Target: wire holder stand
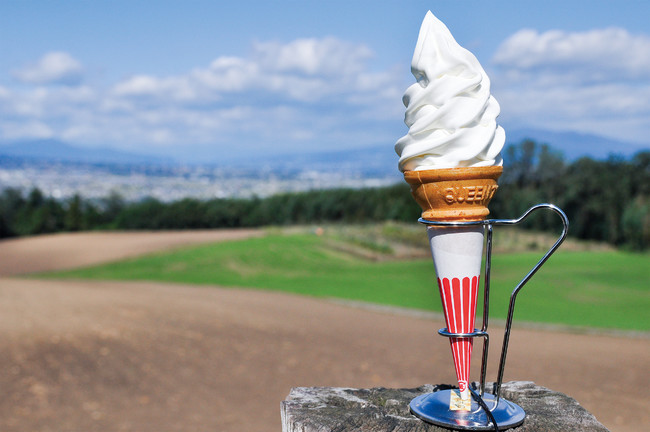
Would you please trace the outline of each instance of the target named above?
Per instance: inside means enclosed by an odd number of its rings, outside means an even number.
[[[533,206],[517,219],[495,219],[465,222],[451,222],[433,221],[420,218],[419,222],[426,225],[447,227],[471,226],[482,225],[486,233],[483,319],[482,328],[469,333],[450,333],[446,327],[437,332],[444,337],[463,338],[483,337],[482,361],[478,394],[472,389],[471,393],[474,400],[470,411],[458,410],[451,410],[449,404],[452,390],[444,390],[418,396],[410,402],[410,409],[412,413],[426,422],[453,429],[482,431],[487,430],[502,430],[518,426],[524,421],[525,413],[521,407],[501,397],[501,390],[515,306],[516,297],[523,287],[557,249],[565,239],[568,233],[569,222],[565,213],[555,205],[543,203]],[[486,376],[489,342],[488,326],[490,281],[493,226],[516,225],[525,220],[531,213],[543,209],[550,210],[559,215],[563,224],[562,232],[554,244],[511,292],[496,383],[492,394],[485,392]]]

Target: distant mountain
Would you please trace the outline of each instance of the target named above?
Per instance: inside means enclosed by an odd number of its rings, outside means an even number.
[[[561,151],[566,159],[570,161],[583,156],[588,156],[595,159],[605,159],[611,154],[617,154],[625,157],[629,157],[642,150],[650,150],[650,143],[645,145],[637,143],[616,140],[592,134],[588,134],[568,131],[554,131],[531,128],[524,128],[520,129],[506,129],[506,140],[507,144],[515,144],[519,143],[525,139],[531,139],[541,144],[543,143],[547,144],[554,149]]]
[[[598,160],[606,159],[611,153],[629,157],[642,150],[650,150],[650,145],[645,145],[616,140],[592,134],[586,134],[568,131],[553,131],[530,128],[506,129],[506,145],[517,144],[526,139],[531,139],[540,144],[547,144],[555,150],[561,151],[568,162],[583,156],[587,156]],[[393,150],[393,143],[381,143],[383,144],[366,148],[337,151],[308,153],[278,156],[264,159],[269,165],[289,167],[308,167],[315,170],[327,168],[331,170],[336,169],[348,169],[352,168],[362,173],[385,173],[386,175],[399,174],[397,170],[398,157]],[[257,164],[260,162],[250,161]]]
[[[269,171],[290,175],[306,171],[327,172],[358,175],[362,177],[378,177],[387,178],[394,177],[397,182],[402,177],[397,168],[398,158],[393,149],[393,143],[388,142],[370,147],[335,151],[283,154],[268,156],[232,158],[228,164],[242,168]],[[548,144],[552,149],[561,151],[566,161],[570,162],[584,156],[599,160],[605,159],[611,154],[618,154],[628,158],[642,150],[650,150],[649,146],[614,140],[600,136],[573,132],[561,132],[527,128],[525,129],[506,129],[506,145],[518,144],[525,139],[531,139],[540,144]]]
[[[377,176],[381,177],[400,174],[397,170],[397,156],[390,145],[365,148],[318,152],[286,154],[263,158],[260,162],[249,158],[247,163],[265,166],[271,168],[292,171],[310,171],[354,173],[364,176]]]
[[[83,163],[115,163],[126,164],[159,163],[170,162],[170,159],[157,156],[151,156],[105,148],[90,148],[74,146],[57,140],[49,139],[35,140],[13,142],[4,144],[0,143],[0,156],[6,156],[25,159],[44,161]]]
[[[397,181],[401,177],[397,167],[398,158],[394,151],[392,142],[386,142],[379,145],[361,148],[334,151],[279,154],[268,156],[232,155],[226,160],[211,163],[209,157],[189,165],[207,165],[258,171],[275,172],[289,176],[308,171],[339,173],[364,177],[395,177]],[[153,166],[174,165],[181,163],[172,157],[146,155],[105,148],[91,148],[74,146],[58,140],[33,140],[0,144],[0,164],[15,163],[16,160],[26,160],[34,162],[57,162],[125,165],[134,164]],[[562,132],[530,128],[510,129],[506,128],[506,145],[517,144],[526,139],[531,139],[541,144],[546,143],[553,149],[561,151],[568,162],[572,161],[582,156],[588,156],[595,159],[605,159],[611,154],[618,154],[628,158],[641,150],[650,150],[650,146],[611,139],[596,135],[566,131]]]

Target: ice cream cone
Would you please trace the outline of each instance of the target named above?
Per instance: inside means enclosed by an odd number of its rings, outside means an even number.
[[[470,333],[474,331],[477,298],[480,277],[484,231],[483,226],[440,226],[430,225],[427,230],[448,332],[454,333]],[[436,221],[472,221],[484,219],[489,213],[487,206],[498,186],[496,182],[502,171],[502,166],[406,171],[403,175],[411,187],[413,196],[423,209],[422,215],[424,219]],[[451,337],[450,341],[461,399],[469,400],[468,380],[469,380],[473,339]]]
[[[404,171],[404,178],[411,187],[412,195],[423,210],[422,215],[424,219],[440,221],[460,221],[483,220],[489,213],[487,206],[498,187],[496,182],[504,169],[500,166],[489,166],[487,167],[469,167],[408,171]]]

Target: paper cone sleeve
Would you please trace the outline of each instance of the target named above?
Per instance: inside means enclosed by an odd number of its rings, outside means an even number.
[[[474,331],[477,300],[480,277],[484,234],[482,226],[448,227],[441,227],[429,226],[428,232],[433,261],[436,271],[438,284],[447,330],[452,333],[470,333]],[[473,343],[473,338],[450,337],[450,342],[454,365],[462,399],[466,400],[470,397],[467,388],[470,374]]]

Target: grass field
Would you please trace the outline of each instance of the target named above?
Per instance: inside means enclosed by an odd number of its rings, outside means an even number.
[[[388,253],[390,246],[365,245],[358,240],[350,242],[335,236],[318,236],[304,232],[291,233],[274,233],[262,238],[212,244],[152,255],[96,267],[48,274],[47,277],[125,280],[146,280],[268,289],[321,297],[331,297],[436,311],[441,309],[431,258],[371,260],[350,252],[346,244],[358,248],[380,249],[377,253]],[[524,288],[517,301],[516,320],[588,327],[650,331],[650,256],[613,251],[565,251],[559,250]],[[490,318],[505,318],[509,293],[540,257],[540,252],[496,253],[493,258],[491,311]]]

